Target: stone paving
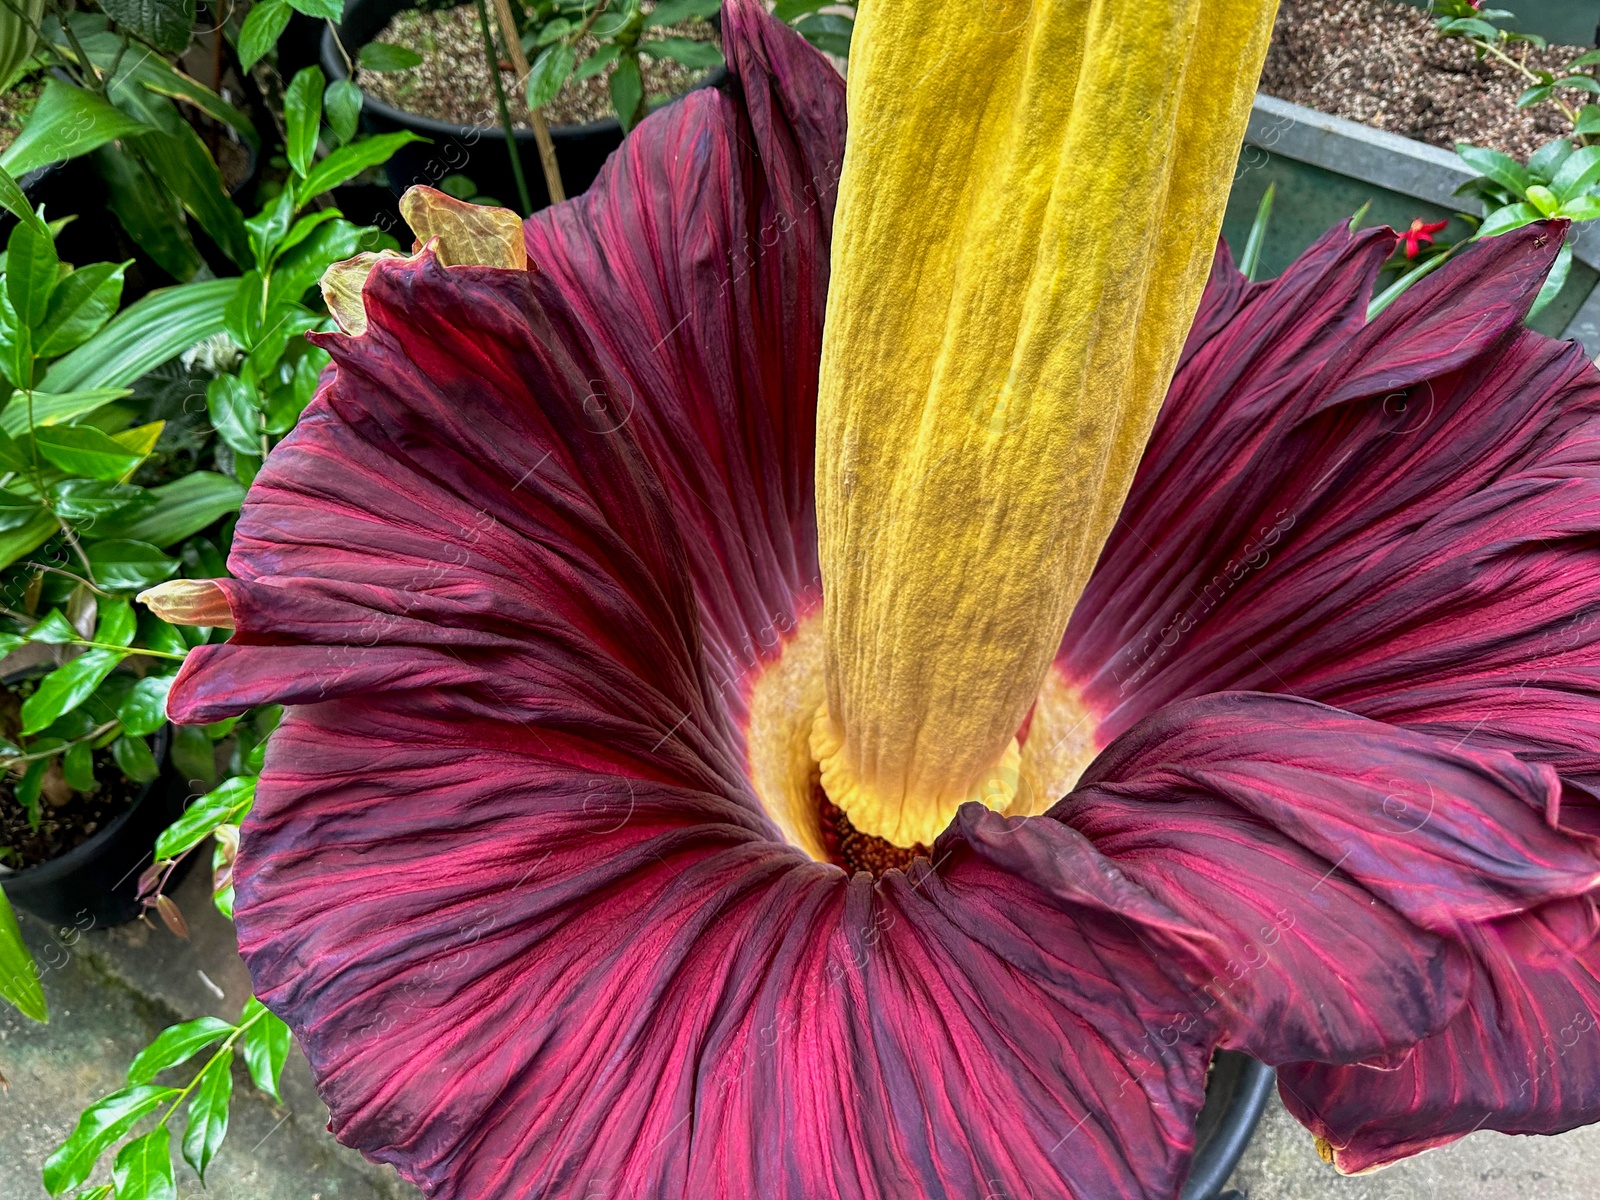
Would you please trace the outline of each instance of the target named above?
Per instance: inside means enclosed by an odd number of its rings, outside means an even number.
[[[176,893],[191,928],[191,940],[182,942],[163,929],[136,924],[87,934],[68,949],[40,923],[24,916],[24,929],[41,963],[53,1021],[40,1027],[0,1004],[0,1069],[10,1086],[0,1097],[0,1200],[46,1200],[38,1169],[45,1156],[67,1135],[84,1103],[117,1088],[133,1055],[167,1024],[205,1014],[234,1019],[248,994],[248,980],[233,943],[233,928],[209,905],[203,871],[195,871]],[[1232,1200],[1600,1200],[1600,1125],[1551,1139],[1515,1138],[1486,1132],[1369,1177],[1341,1178],[1318,1159],[1309,1137],[1275,1101],[1231,1183]],[[230,1133],[203,1189],[184,1164],[178,1166],[180,1200],[419,1200],[420,1194],[393,1173],[336,1144],[325,1129],[327,1114],[313,1090],[308,1069],[296,1049],[284,1074],[282,1107],[254,1090],[237,1066]]]

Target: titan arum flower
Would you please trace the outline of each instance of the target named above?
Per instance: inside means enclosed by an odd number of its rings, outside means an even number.
[[[1273,283],[1249,285],[1212,247],[1272,13],[1270,2],[996,2],[977,22],[961,6],[863,2],[846,89],[823,59],[749,0],[730,0],[723,25],[731,77],[644,120],[586,195],[517,223],[422,192],[408,199],[421,250],[335,271],[331,377],[250,489],[225,580],[156,588],[153,606],[235,634],[190,655],[169,705],[182,722],[286,703],[236,864],[239,937],[257,990],[304,1044],[340,1137],[442,1197],[1172,1197],[1186,1175],[1212,1051],[1233,1046],[1280,1066],[1284,1100],[1346,1170],[1382,1164],[1479,1128],[1545,1133],[1600,1118],[1595,887],[1600,879],[1600,380],[1580,352],[1521,326],[1565,231],[1547,222],[1471,247],[1366,323],[1373,282],[1397,235],[1335,229]]]

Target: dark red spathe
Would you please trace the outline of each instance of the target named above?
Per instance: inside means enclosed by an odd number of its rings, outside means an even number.
[[[1600,1072],[1561,1059],[1517,1093],[1514,1079],[1570,1000],[1593,996],[1594,784],[1597,774],[1593,634],[1597,379],[1580,354],[1518,327],[1560,235],[1532,227],[1464,254],[1363,329],[1364,298],[1394,235],[1332,233],[1275,284],[1246,286],[1222,257],[1121,524],[1063,645],[1061,662],[1114,740],[1048,817],[1010,821],[970,805],[912,874],[850,878],[784,844],[745,778],[743,685],[819,596],[811,489],[815,394],[833,193],[844,136],[843,87],[821,58],[746,2],[724,15],[733,86],[694,94],[642,124],[588,195],[528,223],[532,273],[383,263],[368,284],[366,336],[328,339],[338,373],[253,486],[232,554],[235,640],[193,653],[172,698],[176,718],[206,721],[266,700],[295,704],[274,742],[237,865],[240,939],[258,992],[302,1038],[342,1139],[397,1166],[435,1197],[1171,1197],[1183,1180],[1211,1049],[1224,1043],[1284,1065],[1290,1104],[1360,1164],[1480,1126],[1556,1129],[1600,1117]]]

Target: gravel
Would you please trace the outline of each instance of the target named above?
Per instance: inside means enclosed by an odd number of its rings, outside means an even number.
[[[377,40],[412,49],[424,58],[421,66],[402,71],[378,73],[363,70],[360,81],[364,91],[395,108],[462,125],[498,126],[498,114],[490,77],[484,65],[482,34],[474,5],[438,11],[406,11],[393,18]],[[641,46],[647,52],[641,61],[646,92],[652,99],[686,92],[706,71],[648,57],[648,41],[666,34],[719,44],[715,28],[703,21],[688,21],[677,26],[648,31]],[[578,124],[614,116],[608,88],[612,66],[583,81],[570,81],[545,110],[551,125]],[[501,76],[513,123],[522,129],[530,127],[516,72],[502,60]],[[579,41],[576,52],[580,63],[599,46],[591,36]]]
[[[1458,140],[1498,149],[1524,159],[1541,145],[1571,129],[1557,108],[1549,102],[1521,111],[1514,104],[1529,82],[1511,66],[1494,60],[1476,61],[1473,49],[1462,41],[1442,38],[1424,11],[1387,0],[1283,0],[1261,83],[1269,95],[1448,149]],[[1559,70],[1588,48],[1555,46],[1540,51],[1524,43],[1509,51],[1531,69]],[[1565,89],[1557,95],[1574,110],[1595,97]]]

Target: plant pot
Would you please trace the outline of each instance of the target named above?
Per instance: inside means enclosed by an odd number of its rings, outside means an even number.
[[[137,900],[137,876],[150,861],[154,842],[161,831],[181,814],[189,790],[169,766],[153,781],[144,787],[131,806],[76,847],[53,859],[0,878],[0,886],[12,904],[57,927],[83,929],[121,924],[137,918],[143,910]],[[165,726],[153,739],[152,751],[158,762],[165,762],[169,735]]]
[[[486,126],[460,125],[397,109],[363,92],[362,126],[371,134],[408,130],[429,139],[428,143],[415,143],[398,149],[385,167],[395,197],[416,184],[435,186],[448,174],[466,174],[483,193],[510,203],[517,195],[503,131],[496,122]],[[614,118],[577,125],[557,125],[549,128],[567,196],[583,193],[592,182],[608,157],[622,143],[622,129]],[[353,58],[363,45],[377,37],[395,14],[417,6],[407,0],[353,0],[348,5],[336,40],[332,28],[323,31],[321,58],[323,70],[329,81],[349,77],[340,43]],[[534,134],[527,130],[516,130],[515,142],[534,212],[550,204]],[[721,67],[709,73],[695,88],[717,86],[727,75]],[[520,104],[519,97],[507,95],[508,104]]]
[[[1240,1160],[1264,1112],[1275,1083],[1275,1070],[1239,1052],[1220,1050],[1215,1053],[1204,1105],[1197,1121],[1196,1149],[1188,1179],[1181,1192],[1181,1200],[1216,1200]]]

